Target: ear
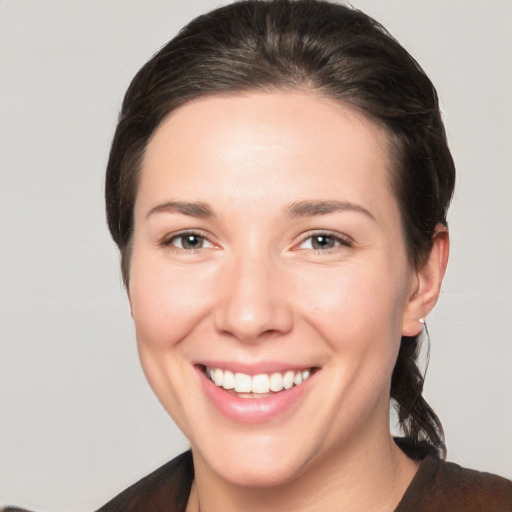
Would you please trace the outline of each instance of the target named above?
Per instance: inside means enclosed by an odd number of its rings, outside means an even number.
[[[415,278],[411,287],[408,302],[404,311],[404,316],[402,326],[402,335],[407,336],[417,336],[422,332],[424,318],[431,312],[438,299],[442,282],[445,272],[448,260],[449,250],[449,235],[446,226],[438,224],[435,229],[432,243],[432,247],[428,256],[422,264],[415,272]]]

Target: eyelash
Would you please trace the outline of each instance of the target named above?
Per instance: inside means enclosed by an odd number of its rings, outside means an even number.
[[[295,246],[299,250],[311,250],[318,254],[322,254],[329,253],[341,247],[353,247],[353,240],[347,236],[343,236],[330,232],[320,231],[311,233],[304,237],[301,242]],[[172,247],[174,250],[185,253],[193,253],[205,248],[206,247],[190,248],[186,248],[182,246],[186,237],[195,237],[204,243],[209,243],[213,248],[213,243],[209,241],[206,233],[192,230],[193,231],[186,231],[175,234],[161,242],[161,245],[165,247]],[[322,237],[329,240],[334,246],[323,248],[316,248],[315,249],[313,239]],[[305,249],[301,246],[310,239],[312,241],[311,248]],[[174,245],[174,242],[181,239],[181,247]]]
[[[187,248],[183,247],[183,243],[186,237],[195,237],[200,240],[204,243],[208,243],[212,246],[214,245],[208,240],[208,236],[204,233],[197,231],[191,230],[193,231],[186,231],[175,234],[170,237],[163,240],[161,245],[165,247],[172,247],[174,250],[187,253],[195,252],[200,250],[205,247],[193,248]],[[182,240],[181,247],[174,245],[174,242],[181,239]]]
[[[298,245],[298,250],[301,250],[304,243],[309,240],[314,240],[312,239],[323,237],[332,241],[335,245],[332,247],[323,248],[321,249],[313,247],[313,242],[310,250],[320,254],[329,253],[341,247],[353,247],[353,240],[347,236],[342,236],[338,234],[334,234],[331,232],[320,231],[308,234]]]

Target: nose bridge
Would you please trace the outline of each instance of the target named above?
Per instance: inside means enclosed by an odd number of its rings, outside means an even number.
[[[240,340],[246,342],[255,342],[265,333],[283,333],[289,331],[292,325],[292,313],[284,295],[281,281],[282,277],[277,261],[269,252],[256,247],[254,247],[232,256],[224,269],[223,289],[222,298],[217,304],[216,319],[217,328],[223,332],[228,332]]]

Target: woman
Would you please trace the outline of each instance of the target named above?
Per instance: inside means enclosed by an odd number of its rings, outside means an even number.
[[[111,233],[119,247],[143,368],[155,394],[192,443],[192,461],[180,459],[176,470],[187,487],[172,494],[186,510],[239,510],[253,504],[256,510],[420,510],[430,498],[438,509],[462,507],[459,497],[449,497],[444,487],[461,486],[470,511],[496,498],[496,506],[511,505],[510,484],[453,468],[426,454],[445,455],[441,423],[421,396],[422,380],[415,361],[423,323],[437,299],[448,256],[446,212],[454,184],[454,165],[447,147],[434,88],[416,63],[379,25],[357,11],[327,3],[279,2],[244,2],[219,9],[192,22],[139,72],[126,95],[107,170],[107,206]],[[114,500],[102,510],[112,510],[148,492],[148,501],[168,492],[168,485],[153,484],[152,478],[171,478],[165,469]],[[395,400],[407,439],[398,448],[388,433],[389,396]],[[446,470],[447,478],[431,489],[441,497],[429,498],[430,483],[412,493],[414,475],[428,475]],[[481,495],[487,483],[495,490]]]
[[[141,363],[156,395],[190,441],[192,449],[113,499],[100,511],[123,510],[401,510],[511,510],[512,485],[504,479],[461,469],[443,461],[445,448],[440,421],[421,395],[423,381],[416,364],[420,335],[426,332],[424,321],[436,303],[448,256],[446,214],[454,183],[454,166],[446,141],[435,90],[415,61],[375,22],[357,11],[322,2],[246,2],[221,8],[192,22],[138,72],[126,95],[107,170],[107,211],[110,230],[121,252],[123,274],[134,319]],[[389,433],[389,398],[395,400],[405,439],[394,441]]]

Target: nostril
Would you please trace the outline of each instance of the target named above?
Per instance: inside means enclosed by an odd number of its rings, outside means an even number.
[[[238,340],[245,343],[256,343],[268,340],[273,338],[290,332],[293,326],[293,317],[291,313],[284,304],[276,304],[276,301],[270,301],[267,303],[253,301],[253,304],[248,304],[232,303],[219,307],[215,316],[215,327],[220,334],[232,336]]]

